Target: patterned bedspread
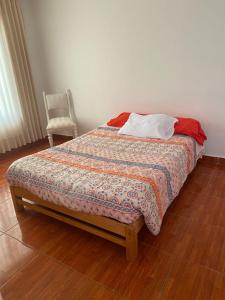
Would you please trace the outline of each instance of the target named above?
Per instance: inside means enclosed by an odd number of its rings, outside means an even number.
[[[176,135],[167,141],[155,139],[138,138],[125,135],[119,135],[116,128],[102,126],[76,139],[60,145],[17,160],[8,168],[7,177],[9,184],[25,188],[45,200],[59,204],[71,209],[97,215],[101,215],[113,218],[125,223],[130,223],[137,219],[140,215],[144,215],[145,222],[150,231],[155,235],[159,233],[163,217],[169,205],[178,194],[189,173],[193,170],[197,160],[196,153],[196,143],[191,137]]]

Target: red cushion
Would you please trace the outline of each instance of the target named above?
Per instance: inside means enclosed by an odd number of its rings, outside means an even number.
[[[175,132],[173,133],[180,134],[184,134],[193,137],[199,144],[203,145],[204,141],[208,139],[207,138],[201,126],[200,122],[194,119],[190,118],[185,118],[177,117],[178,121],[175,125]]]
[[[115,118],[112,119],[108,122],[107,123],[108,126],[119,127],[119,128],[123,126],[127,121],[130,115],[130,113],[128,112],[124,112],[122,113]]]
[[[193,137],[199,144],[203,145],[204,141],[208,139],[207,138],[201,126],[200,122],[196,120],[191,118],[187,118],[177,117],[178,121],[175,125],[175,132],[173,133],[187,135]],[[106,125],[121,128],[127,121],[130,115],[130,112],[123,112],[115,118],[111,119]]]

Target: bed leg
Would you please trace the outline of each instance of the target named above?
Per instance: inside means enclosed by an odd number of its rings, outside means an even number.
[[[20,212],[18,211],[22,211],[24,210],[24,206],[20,203],[19,204],[17,200],[20,199],[22,199],[22,197],[17,196],[14,191],[13,187],[10,187],[11,196],[12,198],[15,211]]]
[[[138,233],[132,228],[128,228],[126,231],[126,257],[128,261],[134,261],[136,258],[138,254]]]

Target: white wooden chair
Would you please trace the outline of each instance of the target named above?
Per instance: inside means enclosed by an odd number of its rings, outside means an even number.
[[[74,113],[72,110],[70,94],[70,90],[66,90],[65,93],[51,94],[46,94],[44,91],[43,94],[44,100],[47,118],[48,123],[46,128],[48,136],[50,147],[53,147],[53,134],[66,135],[73,136],[75,139],[78,135],[78,131]]]

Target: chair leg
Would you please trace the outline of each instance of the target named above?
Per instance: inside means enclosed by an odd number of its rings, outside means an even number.
[[[52,134],[48,134],[48,138],[50,146],[51,147],[53,147],[53,135]]]
[[[78,132],[76,126],[73,131],[73,138],[76,138],[78,136]]]

